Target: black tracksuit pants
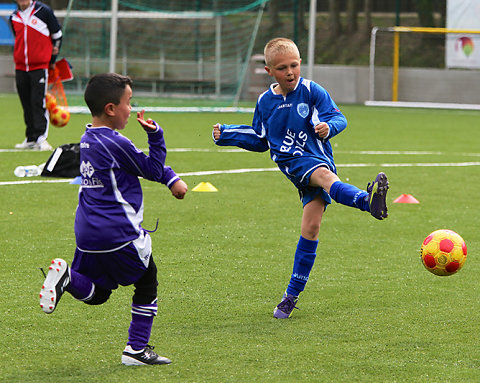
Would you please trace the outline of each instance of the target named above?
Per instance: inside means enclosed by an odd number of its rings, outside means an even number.
[[[48,113],[45,104],[45,97],[47,89],[48,73],[46,69],[40,69],[27,72],[26,71],[16,70],[16,84],[17,90],[24,112],[24,120],[26,127],[25,135],[28,142],[37,142],[38,138],[46,139],[48,132]]]

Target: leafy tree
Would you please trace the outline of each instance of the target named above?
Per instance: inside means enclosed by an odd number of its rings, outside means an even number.
[[[423,27],[435,27],[435,24],[433,14],[433,7],[432,0],[417,0],[416,3],[416,8],[420,24]]]
[[[365,16],[364,25],[364,32],[368,35],[369,35],[373,26],[372,17],[371,18],[372,8],[372,0],[364,0],[364,12]]]
[[[329,18],[330,34],[330,38],[333,39],[337,38],[341,35],[342,31],[342,28],[340,18],[340,5],[338,0],[329,0]]]
[[[346,20],[347,24],[346,26],[346,30],[348,34],[354,34],[358,29],[358,23],[357,19],[358,13],[358,0],[348,0],[347,3],[347,7]]]
[[[298,29],[300,33],[304,33],[307,29],[305,23],[305,14],[309,12],[309,0],[295,0],[298,1],[298,4],[297,19]]]
[[[280,0],[270,0],[268,3],[268,7],[267,11],[269,16],[270,21],[270,25],[269,27],[271,31],[280,30],[282,25],[279,15],[279,6]]]

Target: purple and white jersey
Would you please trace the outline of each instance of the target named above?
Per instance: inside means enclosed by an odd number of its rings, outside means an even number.
[[[107,252],[116,250],[139,238],[143,233],[141,226],[143,219],[143,195],[140,182],[138,177],[162,183],[170,188],[179,178],[171,168],[165,165],[166,148],[162,129],[158,126],[157,131],[148,134],[149,154],[148,156],[140,150],[127,138],[118,132],[107,127],[92,127],[89,123],[80,141],[80,169],[82,180],[79,192],[79,202],[76,213],[75,224],[75,235],[78,249],[88,252]]]

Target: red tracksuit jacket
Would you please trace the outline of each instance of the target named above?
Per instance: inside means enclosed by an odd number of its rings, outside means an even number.
[[[35,0],[29,9],[28,16],[24,17],[19,9],[15,10],[10,17],[10,21],[13,33],[15,37],[14,52],[15,69],[29,72],[28,71],[40,69],[47,69],[50,62],[55,62],[56,56],[52,56],[52,49],[54,45],[60,48],[62,36],[61,27],[52,10],[44,4]]]

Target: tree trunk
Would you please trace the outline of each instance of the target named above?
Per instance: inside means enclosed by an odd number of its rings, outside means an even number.
[[[358,16],[358,8],[357,6],[358,0],[348,0],[347,3],[347,24],[346,28],[348,34],[354,34],[358,29],[357,14]]]
[[[279,15],[279,0],[270,0],[268,3],[268,14],[270,19],[270,23],[269,27],[271,31],[277,30],[282,24]]]
[[[433,14],[433,7],[432,0],[416,0],[416,7],[419,20],[421,26],[424,27],[435,27],[434,19]]]
[[[435,7],[434,11],[440,13],[440,18],[439,25],[436,26],[439,27],[446,27],[446,0],[441,0],[434,3]]]
[[[329,0],[329,18],[330,34],[330,38],[334,39],[340,37],[342,31],[340,19],[340,13],[339,4],[338,0]]]
[[[307,0],[298,0],[298,20],[297,18],[298,24],[298,29],[301,33],[305,33],[307,29],[305,23],[305,15],[308,11],[309,7],[307,5]]]
[[[50,0],[50,2],[47,2],[54,11],[55,13],[55,10],[64,9],[66,9],[68,5],[68,0]]]
[[[365,16],[364,21],[364,31],[366,35],[370,35],[373,26],[371,14],[372,12],[372,0],[364,0],[364,12]]]

